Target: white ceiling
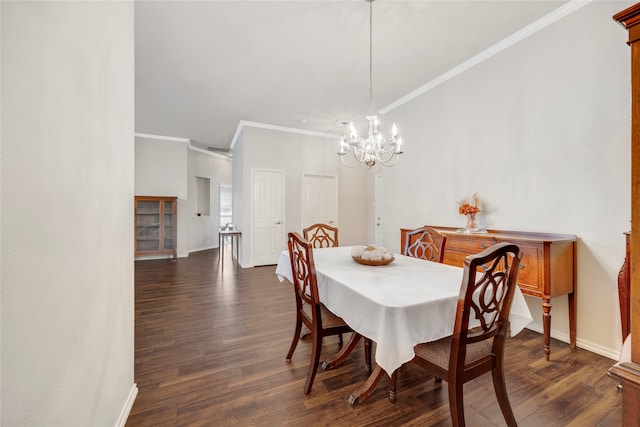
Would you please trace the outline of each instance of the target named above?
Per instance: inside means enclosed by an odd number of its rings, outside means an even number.
[[[235,1],[137,1],[135,5],[135,61],[136,133],[187,138],[201,147],[229,147],[241,120],[313,131],[341,134],[340,122],[362,118],[369,109],[369,4],[363,0]],[[430,0],[414,1],[377,0],[373,4],[373,61],[374,109],[382,109],[561,6],[567,1],[481,1]]]

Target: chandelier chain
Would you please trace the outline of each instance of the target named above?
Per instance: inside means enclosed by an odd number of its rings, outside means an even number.
[[[373,112],[373,43],[372,39],[373,29],[372,30],[373,24],[372,9],[373,5],[373,1],[369,2],[370,7],[369,22],[370,26],[369,37],[369,78],[370,82],[369,87],[369,106],[370,112]]]

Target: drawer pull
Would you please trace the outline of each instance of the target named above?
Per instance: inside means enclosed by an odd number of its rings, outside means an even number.
[[[481,249],[486,249],[487,247],[488,246],[484,243],[481,244]]]
[[[519,264],[519,269],[524,269],[525,267],[526,266],[522,263]]]

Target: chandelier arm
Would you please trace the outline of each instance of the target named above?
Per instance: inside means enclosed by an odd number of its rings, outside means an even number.
[[[346,155],[341,155],[341,161],[343,165],[350,168],[354,168],[360,165],[363,162],[359,162],[356,158],[356,163],[350,164],[345,161],[345,159]]]
[[[392,167],[396,165],[398,163],[399,159],[399,155],[397,155],[396,154],[395,159],[391,164],[390,162],[393,158],[386,162],[380,162],[383,166],[388,167]]]
[[[386,151],[388,152],[379,152],[376,157],[377,157],[379,161],[384,163],[388,162],[394,158],[395,157],[399,157],[399,154],[394,151],[390,152]]]

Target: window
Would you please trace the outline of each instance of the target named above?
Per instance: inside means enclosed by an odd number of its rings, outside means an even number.
[[[221,183],[219,192],[220,198],[220,227],[225,227],[227,224],[232,223],[232,186],[228,185],[222,185]]]

